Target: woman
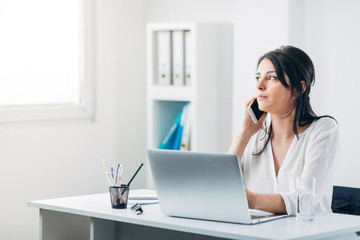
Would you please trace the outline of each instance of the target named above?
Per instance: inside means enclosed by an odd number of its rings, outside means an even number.
[[[298,48],[291,46],[282,47],[267,53],[259,59],[256,77],[257,82],[256,95],[259,107],[264,113],[257,123],[253,122],[249,114],[245,111],[241,127],[228,152],[238,155],[241,162],[248,201],[250,208],[276,213],[286,213],[294,216],[296,207],[295,196],[289,190],[290,179],[294,177],[316,177],[316,197],[315,210],[331,212],[331,204],[334,174],[339,155],[339,146],[338,127],[336,121],[330,116],[317,116],[311,108],[309,94],[315,78],[315,72],[313,63],[307,54]],[[247,109],[255,98],[251,98],[246,104]]]

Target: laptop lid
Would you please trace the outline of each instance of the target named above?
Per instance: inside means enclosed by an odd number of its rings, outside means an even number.
[[[152,149],[148,151],[149,162],[158,196],[161,211],[166,215],[173,216],[192,218],[249,224],[252,223],[250,215],[238,159],[236,155],[230,154],[208,153]]]

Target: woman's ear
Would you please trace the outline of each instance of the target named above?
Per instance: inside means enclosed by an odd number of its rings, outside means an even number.
[[[305,81],[301,81],[302,87],[302,93],[304,93],[306,89],[306,82]]]

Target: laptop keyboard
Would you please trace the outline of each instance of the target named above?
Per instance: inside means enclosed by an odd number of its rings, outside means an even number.
[[[255,219],[259,219],[264,218],[269,216],[259,215],[251,215],[251,219],[254,220]]]

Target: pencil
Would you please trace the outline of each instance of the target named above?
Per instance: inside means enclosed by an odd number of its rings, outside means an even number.
[[[131,183],[139,171],[143,165],[143,163],[141,163],[141,164],[130,180],[126,186],[128,186],[126,187],[130,186]],[[125,192],[126,188],[125,188],[122,193],[123,194]]]

